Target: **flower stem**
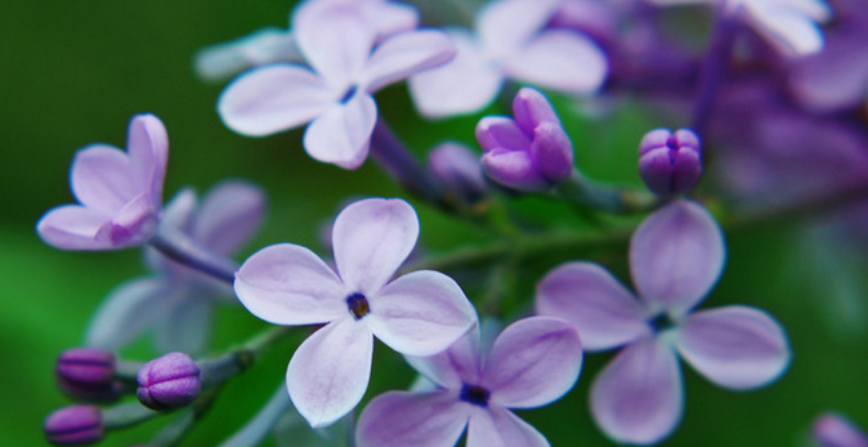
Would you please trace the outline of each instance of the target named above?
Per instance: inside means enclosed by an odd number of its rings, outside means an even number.
[[[615,214],[622,214],[648,211],[659,205],[659,201],[654,196],[631,190],[600,186],[591,182],[582,175],[578,170],[574,170],[570,177],[556,186],[555,193],[560,197],[580,205]]]
[[[698,90],[691,127],[700,137],[705,137],[708,129],[714,104],[718,91],[725,80],[737,29],[737,23],[730,8],[724,6],[718,11],[716,23],[701,71]]]
[[[169,225],[161,225],[156,234],[150,242],[150,245],[169,258],[186,266],[230,285],[234,283],[235,273],[239,266],[232,260],[213,253],[203,248],[184,234]]]

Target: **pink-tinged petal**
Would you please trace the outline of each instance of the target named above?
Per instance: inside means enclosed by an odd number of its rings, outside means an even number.
[[[88,208],[113,216],[125,203],[145,190],[143,184],[138,182],[129,157],[121,151],[113,147],[102,145],[96,145],[83,149],[77,153],[74,159],[70,176],[73,191],[77,200]]]
[[[359,447],[442,447],[455,445],[466,427],[470,410],[467,405],[459,401],[456,392],[436,391],[428,393],[415,393],[392,391],[379,396],[372,400],[363,411],[359,418],[356,433],[356,442]]]
[[[399,353],[416,356],[429,356],[444,351],[470,329],[477,319],[475,310],[457,283],[442,273],[431,271],[417,271],[405,275],[388,284],[378,294],[369,297],[371,311],[365,320],[377,338]]]
[[[601,87],[608,72],[608,64],[605,54],[592,40],[580,34],[564,30],[553,30],[541,34],[519,50],[512,54],[506,63],[505,70],[508,76],[516,78],[547,88],[578,94],[592,93]]]
[[[159,222],[158,214],[160,210],[155,208],[155,203],[149,192],[145,191],[128,201],[114,216],[111,222],[102,226],[96,234],[95,239],[109,244],[114,248],[120,248],[140,245],[151,239],[155,233]]]
[[[451,31],[449,33],[456,45],[457,51],[455,58],[449,63],[413,76],[409,80],[410,91],[416,107],[423,116],[430,118],[441,118],[454,115],[474,113],[484,108],[492,102],[501,88],[504,79],[501,69],[488,58],[478,44],[467,32]]]
[[[477,323],[464,335],[455,342],[446,350],[438,354],[426,357],[406,356],[404,357],[414,369],[443,388],[458,390],[466,383],[478,383],[481,377],[481,366],[480,327]]]
[[[496,149],[519,150],[529,150],[531,146],[532,142],[528,133],[519,126],[517,122],[511,118],[499,116],[488,116],[481,119],[476,127],[475,134],[476,138],[483,150],[487,152]]]
[[[48,244],[59,249],[74,250],[100,250],[112,248],[110,241],[106,240],[97,240],[96,236],[102,227],[110,223],[111,217],[100,212],[77,205],[65,205],[50,210],[43,216],[37,224],[37,231],[41,239]]]
[[[367,93],[358,90],[351,99],[345,103],[332,105],[327,111],[313,121],[308,127],[303,138],[304,148],[311,157],[321,162],[332,163],[346,169],[356,169],[363,164],[368,155],[371,135],[377,120],[377,108],[373,98]]]
[[[178,295],[170,283],[156,279],[146,278],[126,282],[111,292],[98,308],[89,324],[86,336],[86,345],[108,350],[120,349],[147,331],[154,328],[171,308]]]
[[[624,349],[596,378],[591,388],[591,410],[597,425],[612,439],[619,442],[645,445],[657,443],[670,434],[678,424],[683,412],[683,394],[681,374],[675,353],[672,348],[653,338],[647,338]]]
[[[651,306],[669,310],[676,315],[687,311],[704,298],[716,282],[723,269],[725,254],[725,248],[722,232],[710,213],[699,204],[681,199],[656,211],[643,222],[633,235],[630,250],[630,263],[634,283],[643,299]]]
[[[539,32],[555,13],[561,1],[555,0],[499,0],[487,3],[478,13],[475,25],[480,37],[491,54],[500,57],[508,56],[517,50],[535,34]]]
[[[339,278],[322,260],[307,248],[292,244],[279,244],[264,248],[247,259],[236,274],[234,286],[238,298],[249,311],[259,318],[275,324],[290,325],[299,325],[325,323],[346,315],[348,311],[345,301],[346,294]]]
[[[791,355],[785,333],[779,324],[768,314],[755,308],[740,306],[731,306],[722,308],[689,314],[682,322],[677,343],[678,348],[685,360],[711,381],[721,386],[733,389],[745,390],[763,386],[778,378],[785,370],[789,364]]]
[[[167,167],[168,151],[168,139],[166,130],[162,122],[155,116],[151,114],[139,114],[132,119],[129,129],[127,146],[133,169],[141,185],[148,185],[151,199],[156,207],[162,203],[163,186]]]
[[[467,442],[467,447],[550,447],[547,439],[533,427],[508,410],[495,405],[490,405],[486,408],[474,407],[470,417]]]
[[[853,423],[843,416],[831,413],[827,413],[816,419],[812,428],[813,439],[822,447],[868,447],[868,436],[859,429]]]
[[[355,321],[348,316],[333,322],[320,329],[305,340],[296,351],[290,361],[286,377],[289,394],[296,408],[312,427],[316,428],[329,425],[349,412],[360,402],[368,386],[371,369],[373,350],[373,337],[367,326]]]
[[[398,34],[386,40],[376,49],[367,63],[362,74],[360,82],[368,92],[374,92],[388,85],[425,70],[442,65],[453,59],[456,53],[455,43],[443,32],[434,30],[423,30]]]
[[[374,29],[364,21],[352,7],[340,5],[335,7],[321,8],[317,12],[296,17],[293,26],[298,45],[306,59],[318,74],[319,73],[331,88],[341,90],[348,88],[357,81],[371,53],[375,38]]]
[[[405,201],[398,199],[369,199],[356,202],[346,207],[337,217],[332,232],[332,239],[337,270],[348,289],[367,295],[377,293],[391,278],[413,249],[419,234],[419,222],[415,210]]]
[[[260,228],[265,212],[265,194],[261,188],[249,183],[238,181],[228,181],[214,187],[204,198],[195,220],[191,233],[194,238],[210,251],[224,255],[230,255],[242,246]]]
[[[552,185],[539,171],[529,151],[516,151],[500,149],[494,149],[484,154],[481,158],[481,163],[483,171],[489,178],[502,185],[523,191],[540,191],[550,189]]]
[[[339,94],[329,89],[317,75],[302,67],[288,64],[268,66],[254,70],[238,78],[225,89],[218,101],[218,111],[222,120],[231,129],[242,134],[252,136],[263,136],[294,128],[312,120],[332,108]]]
[[[510,408],[531,408],[546,405],[558,399],[571,389],[578,379],[582,363],[582,347],[578,332],[574,326],[565,320],[547,317],[530,317],[518,321],[507,327],[496,340],[486,363],[484,375],[480,385],[490,391],[491,402]]]
[[[536,304],[536,312],[541,315],[563,318],[573,323],[578,328],[584,349],[588,351],[606,350],[629,343],[651,334],[651,329],[647,322],[647,314],[644,306],[606,270],[596,264],[585,262],[571,262],[558,267],[544,277],[537,287]]]
[[[161,352],[182,352],[192,355],[202,354],[206,350],[210,337],[215,300],[207,296],[202,296],[202,290],[192,289],[186,289],[186,295],[181,297],[172,309],[163,314],[160,326],[156,334],[156,342]]]

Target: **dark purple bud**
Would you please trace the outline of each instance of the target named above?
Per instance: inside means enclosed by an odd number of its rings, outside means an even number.
[[[94,444],[102,440],[104,433],[103,421],[98,407],[87,405],[75,405],[58,410],[49,415],[44,423],[44,430],[46,438],[51,444],[66,446]]]
[[[59,385],[65,392],[73,397],[93,401],[113,401],[118,399],[120,395],[120,386],[114,381],[115,367],[115,357],[111,352],[92,348],[77,348],[66,351],[59,356],[56,366],[56,374]]]
[[[192,359],[185,354],[176,352],[165,355],[146,363],[139,371],[137,377],[139,387],[137,391],[137,395],[140,402],[147,407],[157,411],[177,408],[189,405],[198,397],[201,387],[201,374],[200,369]]]
[[[656,129],[646,134],[640,144],[639,153],[639,172],[648,189],[658,195],[665,196],[686,193],[693,189],[697,183],[702,173],[701,147],[698,137],[689,129],[680,129],[673,134],[667,129]]]
[[[466,203],[474,204],[486,196],[488,186],[483,176],[478,155],[458,143],[446,142],[438,146],[429,153],[429,168],[434,176],[451,190],[458,194]]]
[[[825,414],[816,419],[813,426],[812,433],[815,440],[821,447],[868,447],[868,437],[852,424],[850,421],[843,417],[835,414]]]

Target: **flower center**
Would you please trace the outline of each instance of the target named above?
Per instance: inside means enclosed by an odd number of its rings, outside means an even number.
[[[370,313],[370,307],[366,297],[362,294],[357,292],[350,295],[346,298],[347,305],[350,312],[353,316],[355,320],[359,320]]]
[[[490,395],[489,391],[481,387],[473,385],[464,384],[460,394],[460,400],[483,407],[487,407]]]
[[[665,311],[648,320],[648,323],[656,334],[671,328],[675,326],[675,323]]]
[[[358,90],[358,86],[353,85],[348,88],[343,95],[340,101],[342,104],[346,104],[354,95],[357,91]]]

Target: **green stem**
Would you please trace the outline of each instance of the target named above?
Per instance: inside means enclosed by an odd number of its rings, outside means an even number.
[[[607,187],[596,184],[585,178],[578,170],[574,170],[570,178],[557,185],[554,192],[557,197],[567,200],[582,206],[614,214],[624,214],[650,211],[660,205],[660,201],[653,195],[635,190],[631,190],[612,187]]]

